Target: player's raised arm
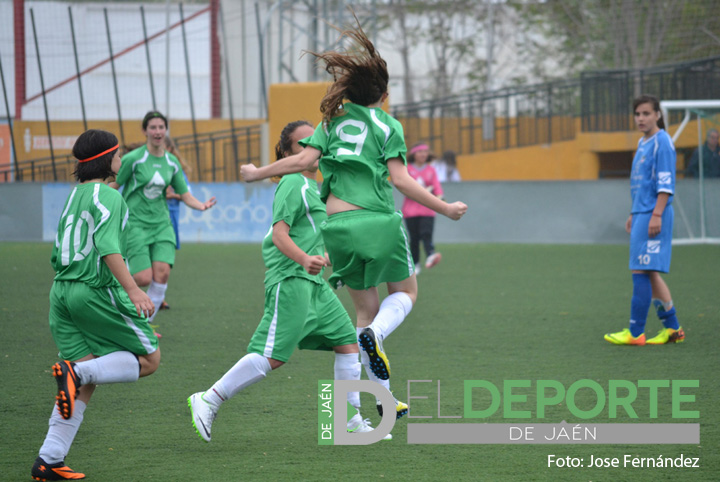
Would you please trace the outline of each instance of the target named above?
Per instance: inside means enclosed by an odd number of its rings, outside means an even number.
[[[458,220],[467,212],[467,205],[461,202],[449,203],[442,200],[421,186],[410,176],[404,163],[399,159],[390,159],[387,164],[391,179],[393,183],[402,194],[411,199],[434,211],[454,220]]]
[[[241,166],[241,174],[246,182],[250,182],[288,174],[301,172],[307,170],[319,159],[321,152],[315,148],[307,146],[300,153],[281,159],[269,165],[258,168],[252,164],[246,164]]]

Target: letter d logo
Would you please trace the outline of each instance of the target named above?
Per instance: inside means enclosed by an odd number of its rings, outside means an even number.
[[[334,380],[334,399],[339,402],[335,403],[334,423],[337,428],[334,434],[334,445],[367,445],[375,443],[383,439],[393,428],[396,420],[395,405],[395,400],[392,394],[378,383],[367,380]],[[381,402],[384,407],[393,407],[393,409],[385,409],[380,423],[372,432],[356,433],[348,433],[345,428],[348,420],[347,411],[348,403],[346,403],[348,393],[354,391],[365,392],[373,395]]]

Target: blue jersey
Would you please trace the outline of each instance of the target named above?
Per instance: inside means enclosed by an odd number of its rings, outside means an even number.
[[[656,204],[658,194],[664,192],[670,194],[667,205],[672,203],[675,185],[676,165],[676,154],[672,140],[665,130],[662,129],[649,139],[641,138],[638,144],[638,148],[632,163],[631,180],[631,192],[632,204],[631,213],[642,213],[652,211]]]

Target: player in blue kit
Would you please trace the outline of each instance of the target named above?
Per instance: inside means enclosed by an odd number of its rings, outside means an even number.
[[[635,126],[645,135],[638,141],[638,148],[632,163],[631,180],[631,192],[632,204],[631,213],[626,222],[626,229],[630,234],[630,254],[629,267],[632,272],[633,284],[633,294],[631,304],[630,326],[622,331],[604,335],[608,342],[620,345],[664,344],[682,342],[685,336],[677,318],[670,291],[660,274],[670,272],[672,232],[674,218],[672,202],[675,187],[676,155],[672,139],[666,131],[658,99],[649,95],[643,95],[633,101]],[[663,326],[658,335],[646,341],[645,332],[646,317],[653,303]]]

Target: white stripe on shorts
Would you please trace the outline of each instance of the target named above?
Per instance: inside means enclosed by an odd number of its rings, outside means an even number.
[[[274,346],[276,330],[278,314],[278,309],[280,288],[282,283],[278,283],[278,284],[275,296],[275,307],[274,311],[273,318],[269,327],[266,343],[263,355],[267,358],[272,358],[272,355]]]
[[[401,223],[400,230],[403,236],[405,243],[407,260],[408,264],[409,274],[408,276],[412,276],[414,269],[414,265],[411,252],[406,234]],[[402,217],[402,213],[396,212],[395,214]]]
[[[140,329],[137,326],[132,320],[132,319],[121,313],[117,306],[110,288],[107,288],[111,301],[113,305],[118,311],[128,326],[133,330],[148,354],[153,353],[156,349],[152,345],[146,334]]]

